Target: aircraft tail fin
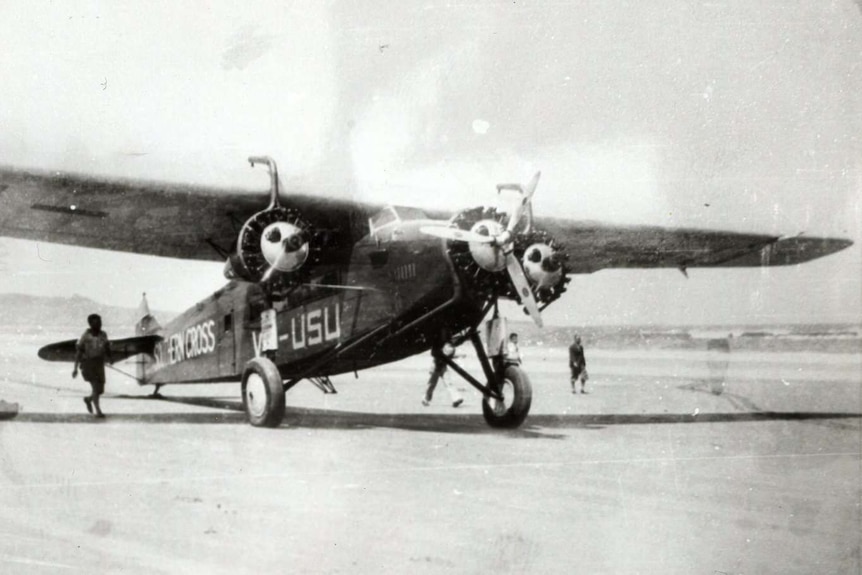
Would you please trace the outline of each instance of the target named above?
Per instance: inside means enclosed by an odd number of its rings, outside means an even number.
[[[139,307],[139,320],[135,326],[135,336],[127,338],[110,340],[111,354],[113,362],[121,361],[134,356],[141,356],[137,362],[136,378],[140,384],[146,383],[147,366],[155,362],[155,347],[163,338],[159,333],[162,329],[160,323],[151,315],[145,294]],[[71,339],[47,345],[38,350],[38,355],[42,360],[58,362],[75,362],[77,353],[77,339]]]
[[[158,342],[163,338],[158,335],[163,328],[151,313],[145,292],[138,308],[138,321],[135,326],[135,333],[138,338],[156,337]],[[139,357],[136,363],[136,377],[138,382],[142,384],[146,382],[152,366],[155,362],[154,349],[156,344],[153,344],[153,349]]]
[[[154,316],[151,314],[145,292],[138,308],[138,314],[139,320],[135,327],[135,332],[137,336],[141,336],[154,334],[161,330],[161,326]]]

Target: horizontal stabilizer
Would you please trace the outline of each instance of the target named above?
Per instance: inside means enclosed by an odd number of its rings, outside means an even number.
[[[117,362],[139,354],[153,354],[156,343],[161,341],[163,337],[156,335],[146,335],[110,341],[112,360]],[[74,362],[76,358],[76,350],[77,340],[73,339],[55,343],[43,347],[37,352],[40,358],[47,361],[64,362]]]

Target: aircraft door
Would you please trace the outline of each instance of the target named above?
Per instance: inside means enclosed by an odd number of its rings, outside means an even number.
[[[236,313],[232,306],[223,310],[218,325],[217,350],[220,376],[237,374],[237,366],[236,355],[238,331]]]

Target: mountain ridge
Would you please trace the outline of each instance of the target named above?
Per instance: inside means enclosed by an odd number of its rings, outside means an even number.
[[[102,318],[105,331],[109,333],[133,333],[139,314],[137,309],[102,304],[79,294],[73,294],[69,296],[37,296],[18,293],[1,293],[0,298],[0,328],[8,331],[12,330],[25,331],[37,330],[48,331],[82,331],[87,328],[87,316],[93,313],[99,314]],[[151,312],[161,322],[166,322],[177,313],[156,310]]]

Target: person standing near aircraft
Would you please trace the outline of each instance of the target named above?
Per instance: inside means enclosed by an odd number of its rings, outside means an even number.
[[[73,370],[72,377],[77,378],[79,364],[83,379],[91,385],[91,395],[84,398],[84,402],[89,413],[93,414],[98,418],[105,417],[100,408],[100,396],[104,392],[105,378],[105,361],[112,363],[110,344],[107,334],[101,329],[102,325],[101,317],[97,314],[90,314],[87,319],[90,328],[84,332],[76,344],[76,358]]]
[[[459,407],[464,401],[460,394],[453,384],[446,375],[448,367],[443,357],[452,359],[455,355],[455,346],[446,338],[442,346],[432,348],[433,363],[424,398],[421,403],[425,406],[429,406],[432,399],[434,391],[438,382],[442,381],[448,392],[454,408]]]
[[[506,353],[504,360],[506,366],[513,365],[520,366],[522,362],[518,345],[518,333],[511,333],[509,337],[509,341],[507,342]]]
[[[584,352],[580,336],[575,333],[573,342],[569,348],[569,363],[571,371],[571,379],[572,393],[577,393],[577,383],[580,382],[582,394],[586,393],[585,386],[588,377]]]

